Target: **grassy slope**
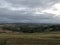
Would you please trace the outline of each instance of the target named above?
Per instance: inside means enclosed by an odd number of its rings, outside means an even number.
[[[0,45],[60,45],[60,32],[49,32],[47,33],[35,33],[31,34],[27,33],[23,34],[24,33],[9,33],[11,34],[8,33],[0,34]]]

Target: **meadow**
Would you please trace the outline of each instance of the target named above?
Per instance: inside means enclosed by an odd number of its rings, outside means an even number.
[[[42,33],[1,33],[0,36],[0,45],[60,45],[60,32],[46,32]]]

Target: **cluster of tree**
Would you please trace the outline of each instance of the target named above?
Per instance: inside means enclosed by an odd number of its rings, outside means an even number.
[[[37,26],[33,25],[26,25],[22,26],[21,24],[21,26],[15,25],[14,28],[11,24],[11,26],[3,26],[2,29],[4,30],[8,30],[21,32],[28,33],[40,32],[44,32],[55,31],[60,31],[60,25],[35,25]]]

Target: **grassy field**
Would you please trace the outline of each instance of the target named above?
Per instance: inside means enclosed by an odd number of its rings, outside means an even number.
[[[46,32],[48,33],[45,32],[43,33],[4,33],[0,34],[0,45],[60,45],[60,32]]]

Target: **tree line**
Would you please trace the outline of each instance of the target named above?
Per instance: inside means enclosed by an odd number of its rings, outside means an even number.
[[[60,31],[60,25],[35,25],[37,26],[33,25],[27,25],[21,26],[23,25],[19,26],[15,25],[14,28],[11,24],[11,26],[6,26],[0,27],[4,30],[8,30],[20,32],[27,33],[32,33],[39,32],[37,33],[43,32],[56,31]]]

